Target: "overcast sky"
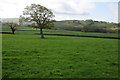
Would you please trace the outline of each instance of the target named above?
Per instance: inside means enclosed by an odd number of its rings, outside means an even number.
[[[0,0],[0,18],[18,18],[22,13],[22,12],[26,6],[31,4],[34,3],[39,4],[48,8],[49,9],[51,9],[55,15],[55,19],[58,20],[82,20],[91,19],[101,21],[114,22],[118,22],[118,1],[120,0]]]

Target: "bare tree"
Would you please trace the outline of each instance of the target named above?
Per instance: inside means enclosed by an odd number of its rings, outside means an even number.
[[[19,24],[11,22],[8,22],[4,23],[4,24],[9,26],[13,34],[15,34],[15,32],[17,29],[17,27]]]

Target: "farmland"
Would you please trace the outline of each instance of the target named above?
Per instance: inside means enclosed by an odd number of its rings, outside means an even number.
[[[118,43],[120,39],[120,17],[118,17],[116,13],[120,8],[120,2],[113,2],[110,0],[101,1],[99,0],[94,1],[94,0],[87,1],[79,0],[69,0],[69,2],[62,0],[30,0],[20,1],[14,0],[8,1],[10,0],[4,0],[6,1],[1,1],[0,6],[1,15],[0,20],[0,45],[1,43],[0,50],[1,54],[0,55],[0,72],[0,78],[3,80],[34,80],[32,79],[39,80],[45,79],[47,80],[51,79],[52,80],[57,80],[61,79],[70,80],[83,80],[85,79],[90,80],[94,80],[98,79],[103,80],[116,80],[120,79],[119,76],[119,45]]]
[[[45,39],[40,39],[40,35],[35,35],[35,33],[39,33],[39,30],[35,30],[31,29],[27,28],[29,29],[25,29],[25,31],[16,31],[16,35],[8,34],[2,34],[2,39],[3,37],[2,44],[2,51],[3,67],[2,65],[3,71],[3,77],[6,78],[117,78],[118,76],[118,39],[109,39],[97,38],[79,37],[59,36],[49,36],[45,35]],[[56,34],[70,34],[79,35],[94,35],[101,36],[118,37],[118,34],[102,33],[87,33],[74,31],[54,30],[44,30],[44,33],[51,34],[55,33]]]

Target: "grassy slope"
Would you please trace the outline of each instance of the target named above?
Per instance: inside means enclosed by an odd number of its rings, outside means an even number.
[[[22,32],[18,31],[17,34],[13,35],[7,34],[3,34],[3,76],[7,77],[16,78],[49,78],[51,77],[56,78],[54,77],[61,78],[59,77],[68,78],[84,78],[82,77],[89,78],[93,78],[91,77],[98,78],[112,78],[117,77],[118,71],[118,62],[117,57],[118,59],[118,53],[117,48],[118,50],[118,46],[117,44],[118,40],[113,39],[109,39],[89,38],[83,38],[73,37],[53,36],[47,36],[46,35],[47,39],[42,39],[38,38],[41,36],[37,35],[33,35],[33,32],[29,31],[26,31]]]
[[[50,34],[66,34],[75,35],[79,35],[92,36],[97,36],[110,37],[119,37],[118,34],[114,33],[94,33],[90,32],[92,33],[88,32],[82,32],[76,31],[72,31],[58,30],[45,30],[45,33]]]
[[[74,20],[76,21],[72,20],[66,20],[62,21],[59,21],[55,22],[55,26],[58,27],[62,27],[60,26],[64,27],[68,26],[69,27],[80,27],[84,24],[87,24],[87,21],[79,20]],[[99,22],[93,22],[95,23],[91,25],[94,26],[105,26],[110,28],[115,27],[117,27],[117,25],[113,23],[109,23],[101,22],[103,23]]]

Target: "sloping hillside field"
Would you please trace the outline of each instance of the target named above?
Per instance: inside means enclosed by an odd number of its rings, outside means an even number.
[[[45,35],[46,39],[40,39],[40,35],[36,35],[33,33],[37,33],[40,31],[17,31],[15,35],[11,34],[2,34],[3,38],[2,43],[2,52],[3,66],[2,64],[3,72],[3,78],[117,78],[118,76],[118,39],[114,39],[94,38],[82,37],[62,36],[51,36]],[[45,31],[47,32],[45,33],[51,33],[49,32]],[[77,34],[75,33],[73,32],[73,34]],[[78,33],[81,34],[81,33],[82,32]]]

